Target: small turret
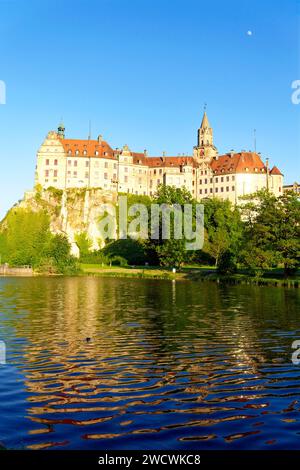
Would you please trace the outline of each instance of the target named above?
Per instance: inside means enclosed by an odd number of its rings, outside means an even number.
[[[65,127],[63,123],[64,122],[61,122],[58,127],[58,129],[57,133],[60,138],[64,139],[65,137]]]

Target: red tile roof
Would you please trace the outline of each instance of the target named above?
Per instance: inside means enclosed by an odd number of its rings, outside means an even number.
[[[212,159],[210,166],[215,174],[238,173],[266,173],[267,169],[265,165],[258,154],[253,152],[241,152],[239,153],[235,153],[218,156],[217,158]]]
[[[271,175],[276,175],[283,176],[283,175],[280,171],[275,165],[270,172]]]
[[[73,156],[84,157],[88,156],[91,157],[99,157],[99,158],[103,157],[108,158],[115,159],[113,150],[106,141],[90,140],[66,139],[60,139],[66,153]],[[98,152],[98,155],[95,153]]]

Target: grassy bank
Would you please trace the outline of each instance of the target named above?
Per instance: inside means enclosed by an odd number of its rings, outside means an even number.
[[[143,279],[160,279],[181,280],[208,281],[220,283],[235,284],[249,284],[261,286],[269,286],[293,288],[300,288],[300,276],[298,271],[296,276],[292,278],[284,279],[279,270],[270,271],[260,278],[251,277],[248,272],[242,272],[232,275],[220,275],[213,266],[187,266],[174,273],[169,269],[158,267],[113,267],[90,264],[81,264],[82,273],[86,275],[106,277],[136,278]]]

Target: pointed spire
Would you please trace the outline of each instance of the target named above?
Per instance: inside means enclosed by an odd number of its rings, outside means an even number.
[[[206,128],[210,128],[210,126],[207,116],[206,111],[205,109],[202,121],[200,128],[202,129]]]

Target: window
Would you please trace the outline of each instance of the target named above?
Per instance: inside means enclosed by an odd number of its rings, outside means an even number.
[[[78,163],[76,159],[74,162],[74,167],[77,167],[77,163]]]
[[[56,170],[54,170],[54,177],[57,177],[58,175],[58,171]]]
[[[159,174],[162,174],[162,169],[159,169]]]
[[[68,171],[67,174],[69,176],[71,176],[71,171]]]
[[[89,173],[87,172],[85,172],[85,178],[88,178],[89,177]]]
[[[205,194],[207,194],[207,187],[205,190]]]
[[[45,170],[45,177],[49,177],[49,170]]]
[[[215,192],[218,193],[218,188],[215,188]]]
[[[221,188],[221,192],[224,192],[224,188],[222,186]]]
[[[89,161],[86,161],[85,164],[86,167],[89,167]]]
[[[210,184],[214,183],[213,182],[213,178],[210,178]]]
[[[160,179],[158,179],[157,182],[157,184],[160,184]]]
[[[227,185],[226,190],[228,193],[229,191],[229,187]]]
[[[125,173],[129,172],[128,171],[128,167],[125,167],[124,170]]]
[[[227,183],[229,180],[229,176],[227,176],[226,179]]]
[[[205,178],[205,184],[209,183],[208,182],[207,178],[206,180]]]
[[[232,179],[232,181],[235,181],[235,176],[233,174]]]
[[[71,160],[68,160],[68,166],[71,166],[72,162]]]
[[[221,177],[221,181],[223,184],[224,180],[224,177]]]
[[[107,180],[108,178],[108,173],[104,173],[104,179]]]
[[[78,155],[79,153],[78,149],[77,151],[76,149],[75,154]]]
[[[232,186],[232,191],[235,191],[235,186]]]
[[[216,177],[215,182],[218,183],[218,178],[217,179]]]
[[[200,179],[199,182],[200,185],[202,185],[202,179]]]
[[[95,151],[95,155],[98,156],[99,152],[97,151]]]
[[[74,171],[73,173],[73,177],[77,177],[77,171]]]
[[[202,189],[201,190],[200,188],[199,193],[202,194]]]
[[[155,176],[156,174],[156,170],[155,168],[153,173],[154,173]]]
[[[104,168],[108,168],[108,162],[105,162],[104,164]]]
[[[116,181],[117,179],[117,174],[114,173],[113,176],[113,180]]]
[[[117,169],[117,165],[118,164],[114,163],[113,168],[116,169]]]
[[[56,158],[54,161],[54,165],[57,166],[58,164],[58,160]]]
[[[46,159],[46,166],[49,166],[50,161],[48,160],[50,159]]]
[[[84,155],[87,155],[87,151],[85,149],[83,152]]]
[[[124,182],[127,183],[128,181],[128,177],[126,174],[124,177]]]

